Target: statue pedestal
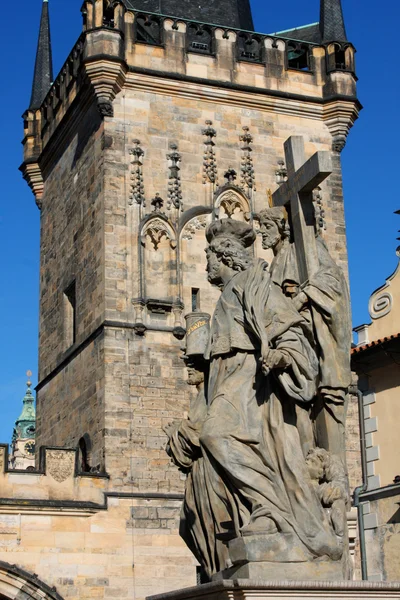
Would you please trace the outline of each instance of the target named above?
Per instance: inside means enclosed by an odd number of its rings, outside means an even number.
[[[334,561],[326,557],[322,559],[314,559],[296,536],[292,534],[277,533],[276,535],[254,535],[238,537],[228,543],[228,547],[231,564],[229,567],[213,576],[213,581],[235,579],[273,581],[303,581],[307,580],[320,581],[340,581],[347,580],[349,571],[346,564],[346,555],[340,560]]]
[[[148,597],[147,600],[286,600],[373,600],[400,599],[400,583],[389,583],[357,581],[266,581],[258,580],[239,579],[218,581],[206,584]]]

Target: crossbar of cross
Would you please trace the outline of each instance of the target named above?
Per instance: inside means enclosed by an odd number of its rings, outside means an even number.
[[[318,260],[315,233],[315,217],[313,201],[313,190],[319,186],[332,172],[332,166],[330,153],[326,151],[318,151],[306,162],[303,136],[292,136],[284,143],[285,156],[288,178],[272,196],[273,205],[290,207],[291,223],[293,231],[300,282],[300,284],[305,284],[318,269]]]

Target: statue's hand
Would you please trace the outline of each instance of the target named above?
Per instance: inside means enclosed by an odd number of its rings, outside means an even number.
[[[322,501],[325,506],[331,506],[334,502],[343,498],[343,490],[340,485],[336,485],[332,483],[328,483],[323,491],[322,497]]]
[[[266,376],[269,374],[272,369],[285,369],[290,366],[290,359],[283,353],[277,350],[270,349],[265,356],[263,356],[261,360],[262,366],[261,366],[263,374]]]
[[[308,302],[308,298],[306,294],[302,291],[301,291],[294,297],[293,297],[292,301],[296,310],[300,312],[305,306]]]
[[[167,438],[171,438],[181,425],[181,421],[175,421],[170,423],[169,423],[162,428],[164,432],[169,437]]]

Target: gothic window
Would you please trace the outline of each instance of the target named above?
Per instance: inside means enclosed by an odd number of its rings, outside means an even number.
[[[137,14],[135,20],[135,31],[136,41],[154,45],[161,45],[163,41],[162,38],[162,20],[155,16],[149,15]]]
[[[213,54],[213,34],[211,28],[195,23],[189,23],[187,29],[187,47],[188,51],[203,54]]]
[[[142,247],[142,266],[144,277],[144,294],[149,310],[160,314],[170,311],[174,300],[178,296],[177,281],[177,272],[176,239],[174,231],[166,218],[154,217],[147,221],[142,231],[141,239]]]
[[[205,233],[206,226],[211,222],[212,217],[211,213],[194,216],[188,220],[182,227],[180,238],[180,250],[181,254],[180,258],[182,285],[182,296],[184,307],[184,313],[195,312],[200,310],[212,314],[220,293],[218,289],[210,285],[207,278],[205,252],[207,244]]]
[[[305,44],[298,43],[294,42],[289,42],[287,45],[287,65],[289,69],[293,69],[305,71],[309,71],[310,69],[309,47]]]
[[[263,58],[263,38],[259,36],[246,33],[238,33],[237,40],[237,47],[238,59],[253,62],[262,62]]]
[[[335,68],[338,70],[345,70],[346,68],[346,58],[344,49],[339,44],[335,44],[335,54],[334,52],[335,60]]]
[[[75,343],[76,339],[76,283],[74,280],[64,292],[63,296],[64,324],[64,344],[66,350]]]
[[[217,218],[231,218],[243,221],[248,221],[250,217],[250,207],[248,199],[238,191],[233,189],[229,189],[222,192],[215,200],[215,213]]]

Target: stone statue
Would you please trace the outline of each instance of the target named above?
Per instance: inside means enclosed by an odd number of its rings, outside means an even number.
[[[273,250],[274,256],[270,269],[272,281],[283,289],[284,294],[292,298],[294,307],[310,322],[315,347],[319,361],[318,388],[319,393],[313,407],[317,433],[317,443],[334,454],[342,456],[344,466],[346,398],[348,388],[351,382],[350,356],[351,340],[351,319],[348,287],[342,270],[336,264],[330,255],[324,242],[320,237],[316,238],[319,269],[304,286],[300,288],[295,245],[291,239],[288,217],[284,207],[274,207],[261,211],[257,217],[259,221],[263,248]],[[323,411],[324,424],[318,415]]]
[[[250,225],[230,219],[216,220],[206,230],[208,280],[222,291],[213,316],[205,358],[208,363],[208,374],[201,414],[192,433],[192,417],[170,433],[169,450],[179,464],[192,470],[187,483],[182,523],[183,536],[210,577],[261,577],[265,579],[320,579],[345,578],[342,561],[343,544],[321,499],[319,487],[322,476],[316,481],[312,479],[303,441],[312,439],[310,408],[317,391],[319,364],[307,319],[298,311],[294,303],[272,279],[263,260],[253,258],[250,251],[256,234]],[[183,447],[189,447],[183,458],[179,458]],[[190,452],[196,447],[196,463]]]
[[[187,327],[185,354],[183,358],[187,367],[188,377],[188,384],[197,388],[197,394],[192,398],[187,419],[169,424],[164,430],[169,439],[166,450],[180,470],[188,474],[185,489],[185,495],[181,513],[180,534],[196,558],[208,574],[213,573],[213,556],[208,552],[209,532],[207,515],[209,511],[209,501],[204,495],[205,483],[204,464],[200,443],[200,439],[203,423],[207,415],[207,404],[205,394],[205,379],[207,379],[208,366],[205,360],[204,355],[208,341],[210,316],[206,313],[191,313],[186,316]]]

